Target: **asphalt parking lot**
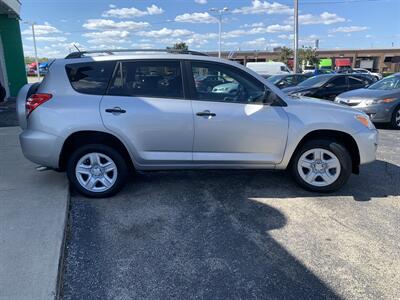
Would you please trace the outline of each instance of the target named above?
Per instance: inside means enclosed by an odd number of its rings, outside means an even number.
[[[125,189],[118,195],[110,199],[90,200],[77,195],[72,195],[63,280],[63,299],[140,299],[191,298],[212,299],[265,298],[286,299],[320,299],[324,298],[391,299],[398,298],[400,291],[400,131],[382,129],[378,160],[361,168],[361,176],[353,175],[345,188],[335,194],[321,195],[310,193],[298,188],[285,172],[255,171],[205,171],[159,172],[134,175]]]

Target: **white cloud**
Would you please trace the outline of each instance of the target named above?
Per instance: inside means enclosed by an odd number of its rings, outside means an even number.
[[[234,9],[232,13],[251,14],[289,14],[293,13],[293,9],[286,5],[285,5],[275,2],[271,3],[266,1],[254,0],[252,2],[252,6],[243,7],[238,9]]]
[[[38,36],[35,38],[37,42],[64,42],[68,39],[67,38],[63,37],[58,37],[42,36]],[[25,39],[29,40],[33,40],[33,37],[28,37]]]
[[[153,4],[149,7],[147,7],[147,11],[149,15],[154,15],[161,14],[165,11],[163,9]]]
[[[273,48],[278,47],[283,45],[280,43],[272,42],[271,40],[269,41],[263,37],[255,39],[254,40],[246,41],[241,44],[243,48],[262,49]]]
[[[205,12],[203,13],[187,13],[180,15],[176,16],[175,20],[176,22],[193,23],[216,23],[218,22],[217,18],[216,18],[208,13],[209,12]]]
[[[147,31],[141,31],[137,33],[137,35],[150,38],[157,38],[176,37],[180,37],[189,35],[194,33],[186,29],[173,29],[163,28],[159,30]]]
[[[126,21],[116,22],[112,20],[106,19],[89,19],[82,26],[87,29],[92,30],[132,30],[143,29],[151,24],[144,22],[140,22]]]
[[[153,5],[150,6],[145,9],[147,10],[141,10],[134,7],[128,8],[112,8],[109,10],[103,13],[104,18],[105,17],[127,18],[129,18],[142,17],[148,15],[154,15],[161,14],[165,11],[163,9],[153,4]]]
[[[331,30],[331,32],[339,32],[346,33],[357,32],[364,31],[368,29],[368,27],[364,26],[349,26],[347,27],[339,27]]]
[[[299,24],[303,25],[320,24],[328,25],[341,22],[345,22],[346,20],[345,18],[341,17],[334,13],[324,12],[319,15],[315,15],[309,14],[299,15]],[[293,17],[291,17],[285,22],[288,23],[292,23],[293,21]]]
[[[227,32],[223,33],[223,38],[235,38],[240,37],[246,35],[251,35],[260,34],[271,33],[288,32],[293,30],[293,28],[291,25],[287,25],[273,24],[275,25],[271,25],[264,27],[254,27],[248,30],[240,29]]]
[[[88,38],[89,40],[86,42],[93,44],[120,43],[124,43],[128,42],[127,37],[129,36],[129,32],[127,31],[113,30],[108,30],[110,31],[94,32],[86,33],[81,36]]]
[[[44,25],[40,25],[40,24],[34,26],[35,30],[35,34],[39,36],[42,35],[46,35],[56,33],[60,33],[61,31],[56,28],[57,27],[52,26],[47,22],[45,22]],[[29,28],[23,31],[22,32],[23,35],[32,35],[32,30],[33,29]]]
[[[257,22],[259,23],[245,24],[240,26],[240,28],[247,28],[254,27],[258,27],[267,26],[262,22]]]
[[[286,34],[285,34],[278,35],[278,38],[283,39],[293,40],[294,38],[294,34],[288,34],[290,35]]]
[[[113,4],[111,4],[110,3],[109,8],[116,8],[117,6]]]
[[[194,0],[195,3],[200,4],[207,4],[207,0]]]
[[[138,49],[150,49],[154,48],[154,44],[148,43],[135,43],[131,44],[131,47]]]

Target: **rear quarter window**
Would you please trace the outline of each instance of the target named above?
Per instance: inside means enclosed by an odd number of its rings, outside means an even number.
[[[106,61],[104,62],[95,62],[83,63],[69,64],[65,66],[68,78],[72,86],[77,92],[86,94],[103,95],[105,94],[109,81],[114,70],[115,65],[116,61]]]

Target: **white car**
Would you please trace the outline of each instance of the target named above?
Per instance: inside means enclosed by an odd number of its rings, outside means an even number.
[[[375,77],[377,80],[381,80],[383,78],[382,74],[369,71],[369,70],[361,68],[355,68],[352,70],[358,73],[361,73],[368,74]]]

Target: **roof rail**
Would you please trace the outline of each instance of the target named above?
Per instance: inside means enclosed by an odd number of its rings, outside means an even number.
[[[187,54],[203,56],[209,56],[206,54],[201,52],[189,50],[179,49],[108,49],[106,50],[81,51],[73,52],[69,54],[65,57],[65,59],[69,59],[80,58],[85,57],[86,54],[101,54],[114,55],[114,53],[129,52],[161,52],[177,54]]]

